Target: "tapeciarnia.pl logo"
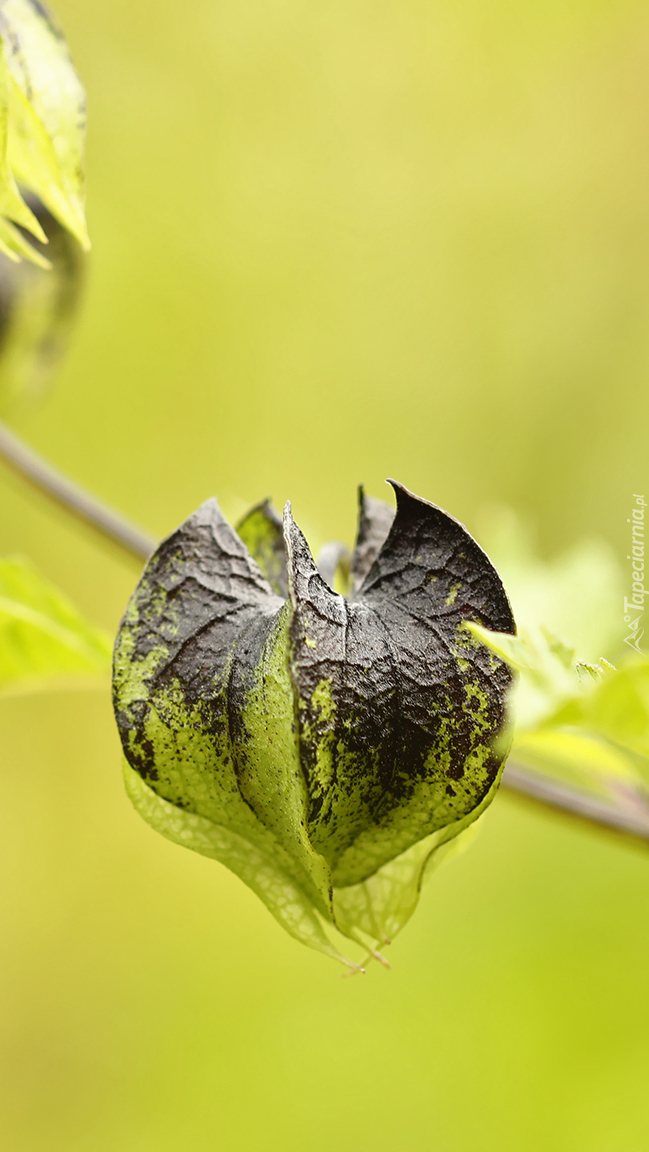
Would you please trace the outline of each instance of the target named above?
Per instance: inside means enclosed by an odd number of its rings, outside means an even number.
[[[624,621],[630,631],[623,641],[641,654],[645,655],[639,645],[645,630],[641,625],[642,616],[644,611],[644,598],[647,594],[644,584],[644,529],[646,501],[643,495],[634,494],[635,504],[630,517],[627,521],[631,526],[631,552],[626,559],[631,561],[632,593],[630,598],[624,597]]]

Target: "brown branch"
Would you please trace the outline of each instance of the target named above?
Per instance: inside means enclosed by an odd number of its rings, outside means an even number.
[[[156,547],[156,542],[122,516],[98,500],[45,461],[9,429],[4,423],[0,422],[0,458],[22,477],[72,515],[89,525],[104,537],[139,561],[145,561]]]
[[[138,561],[146,561],[156,547],[156,542],[122,516],[105,505],[50,465],[31,449],[5,425],[0,421],[0,458],[22,477],[72,515],[85,523]],[[612,803],[592,797],[585,792],[552,780],[512,762],[505,767],[501,786],[532,801],[574,817],[593,826],[603,827],[644,842],[649,842],[649,808],[637,794],[620,793],[619,803]],[[339,564],[347,561],[346,547],[335,542],[324,547],[319,560],[331,583]]]

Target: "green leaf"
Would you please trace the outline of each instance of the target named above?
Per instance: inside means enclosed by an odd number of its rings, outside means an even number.
[[[623,751],[602,739],[594,732],[583,728],[555,725],[522,732],[514,736],[511,752],[512,759],[528,766],[537,771],[557,777],[596,794],[614,797],[621,782],[634,786],[642,783],[635,761]]]
[[[615,659],[621,644],[619,609],[624,589],[623,574],[614,549],[608,542],[598,538],[585,538],[577,541],[565,551],[547,561],[536,554],[531,529],[510,508],[495,508],[482,517],[481,539],[498,568],[511,600],[519,631],[535,635],[542,629],[562,639],[567,646],[574,648],[577,660],[596,661],[602,654]]]
[[[649,760],[649,661],[633,659],[598,682],[590,692],[567,703],[556,716],[555,722],[576,723],[588,728],[623,748]]]
[[[48,261],[29,244],[18,230],[9,222],[12,220],[28,229],[42,242],[46,242],[46,238],[39,223],[20,196],[8,159],[9,113],[9,99],[10,81],[3,42],[0,38],[0,247],[10,259],[16,261],[25,256],[44,267],[48,267]],[[0,7],[0,30],[2,27],[2,11]]]
[[[85,622],[68,600],[27,561],[17,557],[0,559],[0,692],[5,695],[47,687],[60,680],[106,674],[110,667],[111,644],[106,636]]]
[[[20,230],[7,219],[0,215],[0,251],[14,263],[19,263],[23,257],[42,269],[47,269],[51,267],[50,261],[46,258],[31,244],[26,240]]]
[[[532,632],[521,631],[517,636],[496,633],[473,622],[467,622],[467,630],[520,674],[511,696],[511,707],[517,728],[527,729],[544,722],[568,702],[578,699],[593,688],[595,684],[616,670],[603,658],[594,665],[575,660],[575,651],[546,629],[540,628]]]
[[[0,10],[0,213],[5,218],[0,226],[0,249],[12,258],[26,257],[46,268],[47,260],[20,235],[10,222],[20,225],[44,243],[46,239],[38,221],[20,196],[17,181],[36,194],[60,223],[73,234],[85,250],[89,247],[84,211],[85,94],[61,31],[39,0],[1,0]]]
[[[283,531],[285,557],[279,556],[277,520],[267,503],[253,510],[235,532],[210,500],[161,545],[148,564],[122,623],[115,650],[114,698],[118,724],[128,764],[163,801],[233,834],[298,889],[314,914],[365,946],[367,934],[353,920],[352,887],[364,883],[433,834],[437,839],[378,879],[372,889],[373,910],[393,926],[406,922],[429,853],[474,820],[494,793],[505,751],[499,746],[509,674],[505,665],[463,630],[467,617],[504,629],[513,628],[512,614],[496,572],[465,529],[441,510],[397,486],[397,515],[350,602],[326,585],[287,506]],[[262,565],[280,588],[287,576],[288,598],[279,597],[263,574]],[[254,888],[265,900],[266,884]]]
[[[467,629],[521,674],[511,699],[515,728],[511,752],[512,759],[536,770],[568,781],[596,794],[614,797],[624,783],[646,792],[649,787],[649,662],[632,660],[617,669],[603,659],[594,664],[576,662],[572,651],[544,629],[535,634],[514,637],[492,633],[471,622]]]

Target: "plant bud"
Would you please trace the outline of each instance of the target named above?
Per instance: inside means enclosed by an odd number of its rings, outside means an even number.
[[[413,912],[424,872],[443,847],[475,820],[495,793],[504,754],[502,735],[510,671],[463,626],[470,620],[502,633],[515,631],[510,606],[496,570],[462,524],[396,483],[397,511],[362,496],[359,536],[351,564],[352,593],[348,600],[325,584],[287,504],[283,526],[267,504],[253,510],[235,533],[211,499],[161,545],[149,562],[124,617],[116,643],[114,691],[116,715],[127,762],[126,777],[130,795],[145,818],[168,837],[224,862],[256,890],[280,922],[297,938],[349,964],[326,936],[325,923],[333,926],[375,954]]]

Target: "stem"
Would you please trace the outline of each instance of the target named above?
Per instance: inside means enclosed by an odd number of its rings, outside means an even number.
[[[94,529],[105,538],[139,561],[146,561],[156,547],[156,542],[122,516],[105,505],[46,462],[0,421],[0,457],[22,477],[72,515]],[[531,800],[593,825],[606,828],[644,842],[649,841],[649,809],[638,794],[621,794],[617,804],[595,798],[582,791],[554,781],[512,762],[504,769],[502,786]],[[348,552],[345,546],[335,542],[322,548],[320,563],[332,580],[339,565],[347,562]]]
[[[519,794],[534,802],[554,809],[591,825],[595,824],[636,840],[649,841],[649,810],[642,797],[637,793],[620,793],[619,803],[615,804],[597,798],[587,793],[533,772],[514,762],[510,762],[504,768],[501,787]]]
[[[46,462],[0,421],[0,458],[22,477],[74,516],[89,525],[104,537],[139,561],[148,559],[156,546],[156,542],[118,513],[111,509]]]

